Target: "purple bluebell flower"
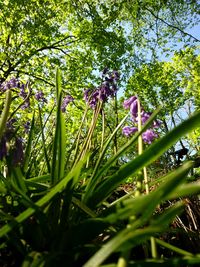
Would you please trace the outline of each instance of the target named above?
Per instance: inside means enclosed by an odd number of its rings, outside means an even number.
[[[157,120],[156,119],[153,123],[153,128],[159,128],[162,123],[161,121]]]
[[[113,95],[117,92],[117,88],[116,84],[112,84],[111,91],[112,89],[112,95]]]
[[[3,92],[10,89],[15,88],[20,88],[20,83],[18,79],[13,77],[8,81],[6,81],[2,83],[0,87],[1,91],[3,91]]]
[[[21,107],[22,111],[23,110],[30,107],[30,101],[31,100],[27,99],[26,100],[24,103]]]
[[[87,89],[85,90],[84,91],[84,99],[87,103],[88,102],[91,94],[91,89]]]
[[[87,103],[88,103],[91,108],[94,109],[96,106],[99,99],[99,88],[98,88],[94,90],[88,89],[84,91],[84,98],[86,102]]]
[[[110,75],[109,77],[105,77],[105,81],[111,83],[113,82],[113,77]]]
[[[128,99],[124,101],[123,106],[125,109],[129,109],[132,103],[136,100],[137,100],[137,97],[135,96],[133,96]]]
[[[13,165],[15,166],[22,163],[24,159],[23,145],[23,141],[22,138],[17,137],[15,141],[15,146],[13,150],[12,157],[13,155]]]
[[[29,132],[30,128],[30,121],[27,121],[24,125],[24,132],[27,133]]]
[[[125,136],[129,137],[130,136],[136,132],[137,132],[138,128],[136,127],[125,126],[124,128],[123,126],[122,132]]]
[[[150,118],[151,114],[152,113],[148,112],[142,111],[141,114],[141,119],[142,125],[145,124],[146,121]],[[138,122],[138,116],[135,118],[133,118],[133,121]]]
[[[67,95],[63,100],[63,102],[61,106],[61,111],[64,112],[66,111],[66,108],[68,104],[74,100],[74,99],[71,95]]]
[[[12,88],[20,88],[20,83],[18,79],[13,77],[12,77],[8,83],[11,89]]]
[[[107,100],[107,94],[106,90],[108,89],[104,88],[101,88],[101,90],[98,90],[98,99],[102,101],[102,102],[106,102]]]
[[[158,137],[158,135],[151,129],[146,130],[142,135],[142,138],[145,143],[151,144],[154,139]]]
[[[24,91],[26,90],[25,84],[22,84],[20,87],[20,89],[19,96],[24,99],[26,99],[27,95],[28,94]]]
[[[144,123],[149,119],[152,114],[153,113],[147,112],[142,111],[141,114],[141,115],[142,124],[146,124]]]
[[[136,118],[138,113],[138,100],[136,99],[131,103],[130,107],[130,111],[133,118]]]
[[[111,73],[109,73],[107,68],[106,67],[103,71],[102,78],[102,82],[101,86],[98,87],[93,90],[92,89],[88,89],[84,91],[84,97],[85,101],[89,104],[90,107],[94,109],[96,106],[99,100],[103,102],[105,102],[107,101],[109,97],[113,97],[115,94],[117,90],[117,87],[115,81],[116,80],[119,78],[119,74],[115,71],[114,71]]]
[[[125,109],[126,109],[130,108],[131,116],[132,116],[132,120],[137,126],[138,120],[138,100],[136,96],[132,96],[127,100],[124,101],[123,105]],[[142,138],[144,142],[150,144],[154,139],[158,137],[157,133],[152,130],[153,129],[148,129],[142,134]],[[142,107],[141,110],[141,121],[142,125],[150,118],[151,114],[150,112],[145,112]],[[123,133],[127,136],[131,135],[132,131],[133,128],[134,128],[138,129],[136,127],[131,127],[127,126],[123,128]],[[152,127],[154,128],[158,128],[160,125],[160,121],[156,120],[155,122],[154,120]]]
[[[30,107],[30,101],[29,96],[27,99],[28,93],[27,94],[26,89],[27,85],[23,84],[20,86],[20,90],[19,95],[23,100],[24,98],[25,102],[21,107],[22,111],[23,110]]]
[[[13,130],[14,129],[14,125],[13,125],[17,120],[14,118],[10,119],[10,120],[6,122],[6,128],[9,130]]]
[[[106,83],[103,83],[101,87],[98,89],[99,95],[98,97],[101,101],[106,102],[108,100],[109,96],[113,95],[113,91],[110,89],[110,85],[109,82],[104,82]]]
[[[89,103],[90,107],[94,109],[96,106],[98,102],[99,98],[99,92],[100,91],[96,90],[94,91],[93,91],[89,99]]]
[[[47,100],[44,96],[44,94],[41,90],[39,91],[35,94],[35,99],[38,101],[45,103],[47,103]]]

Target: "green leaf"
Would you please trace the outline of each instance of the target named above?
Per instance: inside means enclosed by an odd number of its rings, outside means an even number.
[[[45,138],[44,131],[45,129],[42,122],[42,115],[40,106],[38,104],[39,116],[40,125],[42,140],[42,145],[44,152],[44,156],[46,163],[48,172],[49,174],[51,170],[50,166],[50,162],[48,156],[47,150],[45,142]]]
[[[35,182],[49,182],[51,177],[50,174],[46,174],[44,175],[31,178],[28,179],[28,181]]]
[[[56,74],[56,84],[57,104],[57,108],[56,127],[54,140],[53,147],[52,168],[51,172],[51,176],[52,184],[54,184],[58,181],[64,176],[65,160],[66,141],[65,140],[65,123],[63,115],[61,109],[62,94],[61,85],[61,75],[59,69],[57,69]]]
[[[200,194],[200,182],[198,181],[196,182],[195,182],[187,184],[182,185],[177,188],[176,191],[174,191],[170,193],[165,197],[168,199],[176,199],[180,197],[185,197],[194,195],[199,194]]]
[[[11,177],[11,183],[14,187],[19,189],[19,190],[25,194],[26,194],[28,190],[27,189],[24,176],[23,175],[20,167],[16,167],[12,169],[13,175]]]

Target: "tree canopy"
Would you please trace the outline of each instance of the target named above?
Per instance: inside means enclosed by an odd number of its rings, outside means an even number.
[[[59,1],[55,0],[41,1],[36,0],[24,1],[5,0],[0,3],[1,12],[0,19],[0,74],[1,82],[11,75],[34,77],[34,81],[43,81],[48,85],[52,86],[56,65],[65,71],[65,82],[72,85],[73,90],[83,87],[87,78],[94,77],[94,70],[100,71],[106,66],[123,71],[123,79],[127,81],[127,76],[142,62],[150,61],[157,57],[159,53],[168,53],[175,50],[176,43],[180,42],[184,45],[191,46],[200,41],[185,31],[189,24],[191,27],[199,22],[198,12],[199,8],[198,1],[150,1],[145,0],[132,2],[123,0],[115,1],[82,1]]]

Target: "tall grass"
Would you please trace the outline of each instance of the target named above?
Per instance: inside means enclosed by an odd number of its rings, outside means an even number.
[[[151,124],[159,112],[159,108],[133,137],[114,154],[105,159],[107,150],[112,146],[112,141],[116,133],[121,130],[121,126],[126,118],[122,120],[110,136],[103,136],[99,148],[95,153],[95,164],[91,165],[90,160],[94,160],[91,156],[94,152],[91,146],[97,123],[101,118],[101,111],[103,106],[100,102],[94,110],[94,114],[84,140],[80,141],[80,136],[87,113],[85,113],[81,126],[71,150],[66,150],[66,141],[68,136],[64,115],[61,111],[62,98],[61,77],[59,69],[56,74],[56,91],[57,107],[54,111],[55,117],[55,128],[52,139],[47,137],[48,132],[42,122],[42,114],[40,110],[33,114],[29,134],[27,139],[23,164],[14,166],[9,157],[1,161],[0,192],[1,201],[0,234],[1,241],[0,252],[1,256],[0,265],[5,266],[6,261],[10,256],[10,266],[66,266],[70,267],[79,266],[89,267],[102,266],[116,266],[120,267],[131,266],[184,266],[200,264],[200,256],[170,244],[163,240],[164,234],[172,232],[171,223],[184,209],[184,197],[197,195],[200,191],[200,186],[199,182],[188,183],[186,179],[193,165],[192,161],[185,162],[183,165],[164,176],[158,178],[159,184],[152,189],[146,195],[144,180],[142,184],[141,194],[136,195],[134,187],[132,192],[113,200],[111,196],[115,193],[119,186],[126,182],[127,177],[135,177],[135,182],[139,176],[138,173],[156,160],[183,136],[200,126],[200,112],[196,113],[163,137],[159,138],[126,164],[121,164],[116,171],[115,164],[120,157],[125,156],[130,147],[137,143],[139,137]],[[154,237],[158,248],[157,258],[151,258],[150,237]],[[10,103],[5,102],[5,112],[1,116],[1,125],[5,125],[5,121],[8,116]],[[164,251],[171,251],[171,257],[159,254],[159,246],[164,247]],[[161,212],[158,207],[171,200],[171,206]],[[40,121],[39,133],[35,133],[36,121]],[[39,160],[33,152],[36,146],[39,151]],[[44,165],[43,172],[37,170],[40,162]],[[41,174],[35,176],[35,172]]]

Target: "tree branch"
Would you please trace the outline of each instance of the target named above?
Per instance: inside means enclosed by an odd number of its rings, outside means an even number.
[[[32,77],[36,79],[44,82],[49,85],[54,87],[56,85],[52,83],[51,83],[43,78],[41,77],[39,77],[30,73],[26,72],[27,71],[16,70],[17,73],[22,73]]]
[[[178,27],[169,23],[157,15],[153,13],[153,11],[146,7],[145,8],[146,10],[151,13],[152,16],[157,19],[161,21],[168,26],[174,29],[175,29],[185,35],[189,36],[189,37],[194,39],[195,41],[200,42],[200,40],[189,33],[188,33],[184,31]]]
[[[75,38],[74,36],[68,36],[66,37],[65,37],[58,41],[51,44],[52,45],[47,45],[40,48],[36,49],[31,52],[30,52],[29,56],[20,58],[12,67],[12,71],[14,71],[18,65],[22,63],[24,60],[25,62],[25,63],[34,56],[38,53],[42,51],[47,50],[55,49],[59,50],[66,55],[71,56],[65,52],[63,48],[58,47],[57,45],[69,38],[72,37],[70,38],[74,37]],[[76,41],[78,40],[76,39],[75,40],[67,43],[66,45],[67,45]],[[9,72],[5,78],[9,75],[11,71],[9,71]],[[6,74],[8,72],[7,70]],[[62,46],[64,46],[63,44]]]

